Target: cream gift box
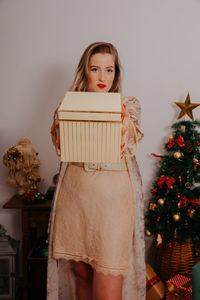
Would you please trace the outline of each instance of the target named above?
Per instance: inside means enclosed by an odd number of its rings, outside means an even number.
[[[121,138],[122,116],[121,97],[120,93],[104,93],[82,92],[66,92],[62,101],[58,109],[58,116],[60,136],[60,143],[61,161],[66,162],[81,162],[104,163],[121,163]]]

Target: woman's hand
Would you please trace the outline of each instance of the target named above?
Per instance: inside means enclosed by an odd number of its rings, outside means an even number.
[[[123,103],[122,108],[122,116],[123,120],[122,121],[121,138],[121,159],[123,158],[125,150],[126,149],[129,137],[130,120],[130,117],[125,105]]]
[[[55,119],[52,125],[51,129],[51,133],[52,141],[55,147],[57,147],[60,151],[60,143],[59,128],[59,124],[58,120]]]

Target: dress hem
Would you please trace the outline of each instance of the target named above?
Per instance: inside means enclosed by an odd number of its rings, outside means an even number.
[[[97,273],[102,273],[105,275],[113,275],[115,276],[122,275],[124,276],[128,274],[129,270],[129,266],[114,268],[97,264],[96,260],[92,258],[85,256],[68,254],[59,252],[57,252],[52,256],[56,259],[64,259],[68,261],[72,261],[70,260],[77,262],[81,261],[85,263],[90,265]]]

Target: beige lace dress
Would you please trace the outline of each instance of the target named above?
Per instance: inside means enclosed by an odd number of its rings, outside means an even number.
[[[67,168],[64,175],[56,207],[55,225],[53,235],[53,255],[55,259],[63,258],[88,263],[98,272],[109,273],[113,275],[126,274],[129,268],[129,254],[132,241],[133,225],[133,212],[132,189],[129,175],[127,171],[96,170],[92,171],[87,171],[82,167],[76,165],[70,164]]]

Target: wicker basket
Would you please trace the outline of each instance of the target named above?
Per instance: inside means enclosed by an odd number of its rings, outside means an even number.
[[[191,276],[191,270],[194,264],[196,264],[199,260],[200,262],[200,256],[196,257],[195,254],[195,245],[190,239],[188,242],[184,243],[177,240],[176,241],[170,242],[163,242],[162,246],[157,248],[156,263],[155,267],[157,273],[162,280],[165,281],[174,276],[178,274],[181,274],[187,276]]]

